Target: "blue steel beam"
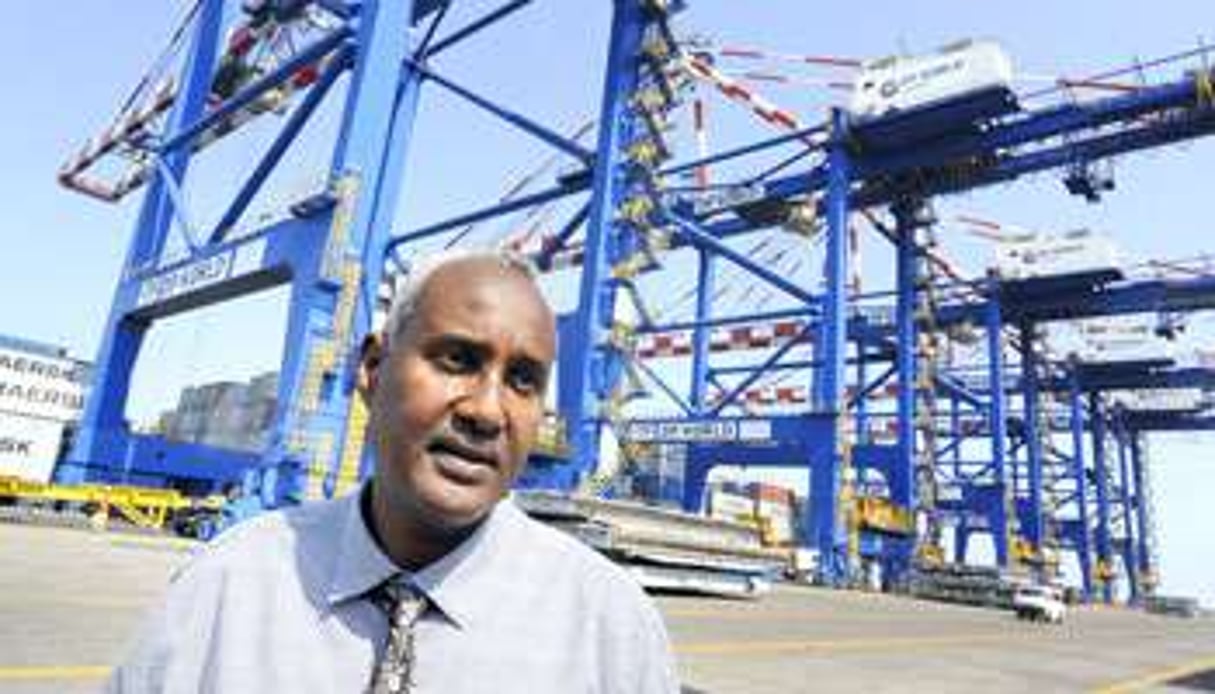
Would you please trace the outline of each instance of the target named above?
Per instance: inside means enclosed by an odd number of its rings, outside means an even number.
[[[1038,414],[1040,408],[1038,382],[1038,356],[1033,346],[1035,326],[1027,322],[1020,325],[1021,365],[1023,384],[1022,394],[1024,413],[1025,438],[1027,453],[1029,492],[1029,521],[1023,532],[1037,555],[1043,551],[1044,527],[1042,469],[1043,463],[1042,436],[1047,432],[1040,432]]]
[[[533,259],[537,266],[543,270],[551,269],[553,256],[565,248],[569,240],[573,235],[587,220],[589,216],[589,205],[583,204],[577,210],[555,235],[548,239],[544,246]]]
[[[435,56],[531,3],[532,0],[513,0],[472,21],[467,25],[456,30],[422,51],[422,62]]]
[[[765,371],[772,373],[783,371],[812,369],[818,366],[820,362],[813,360],[797,360],[793,361],[764,364],[753,364],[735,365],[711,367],[707,372],[711,376],[719,376],[743,373],[751,373],[757,371]]]
[[[777,273],[751,260],[744,254],[735,250],[705,231],[697,222],[690,220],[671,210],[669,217],[679,228],[679,234],[683,235],[690,243],[698,248],[710,251],[727,259],[756,276],[761,278],[793,297],[809,305],[817,305],[820,299]]]
[[[442,3],[435,15],[427,27],[422,39],[417,44],[413,51],[413,60],[423,62],[434,37],[445,16],[451,5],[449,1]]]
[[[1106,419],[1099,397],[1095,394],[1089,394],[1089,418],[1093,452],[1097,510],[1097,524],[1095,534],[1096,552],[1099,566],[1108,569],[1111,565],[1112,560],[1110,524],[1110,502],[1108,484],[1108,468],[1105,451],[1106,435]],[[1100,577],[1102,599],[1107,605],[1113,602],[1113,587],[1110,580],[1104,577]]]
[[[685,402],[678,392],[668,384],[651,368],[641,360],[634,361],[636,367],[656,384],[670,400],[674,404],[689,417],[703,416],[703,410],[696,406],[695,402],[691,403]]]
[[[1057,296],[1054,300],[1048,299],[1019,307],[1018,315],[1040,322],[1045,321],[1157,311],[1189,311],[1211,309],[1215,308],[1215,278],[1201,277],[1187,280],[1150,280],[1106,286],[1090,294]]]
[[[1001,502],[993,508],[992,531],[998,566],[1007,568],[1009,563],[1009,533],[1008,500],[1009,496],[1007,467],[1008,459],[1007,405],[1003,379],[1004,361],[1002,334],[1003,320],[1000,302],[988,301],[985,308],[985,332],[988,361],[990,391],[988,416],[989,420],[992,465]],[[994,288],[995,280],[989,280],[989,291]]]
[[[211,242],[180,263],[159,269],[156,261],[166,239],[169,194],[155,178],[148,188],[131,247],[128,268],[119,283],[98,366],[96,386],[82,422],[82,432],[60,478],[79,480],[124,460],[138,464],[132,475],[160,474],[167,485],[173,477],[138,452],[146,449],[121,421],[131,372],[146,326],[164,316],[255,291],[288,280],[292,286],[276,410],[268,437],[272,443],[256,457],[264,500],[275,505],[301,491],[305,470],[309,493],[331,494],[339,461],[357,460],[357,448],[342,443],[362,439],[345,437],[346,415],[353,390],[344,368],[357,338],[369,328],[384,255],[384,240],[394,209],[416,103],[418,76],[400,71],[410,40],[406,29],[416,7],[410,0],[382,0],[360,6],[357,33],[345,26],[326,35],[209,113],[203,113],[219,46],[223,2],[208,0],[199,14],[179,96],[158,152],[179,181],[196,148],[190,145],[195,138],[303,67],[350,46],[353,68],[330,171],[337,204],[229,244]],[[271,160],[290,143],[282,133],[271,147]],[[339,56],[322,79],[331,81],[343,66]],[[239,209],[252,188],[246,187],[230,209]],[[306,386],[305,373],[315,373],[321,383]],[[172,468],[177,477],[192,477],[188,470]],[[304,98],[306,103],[324,89],[320,87]],[[298,115],[289,131],[306,116]]]
[[[1141,434],[1133,430],[1128,431],[1129,438],[1131,462],[1135,488],[1135,497],[1139,564],[1137,568],[1141,577],[1141,587],[1145,593],[1152,591],[1155,570],[1151,558],[1148,533],[1151,526],[1145,488],[1145,473],[1141,447]]]
[[[1215,309],[1215,278],[1205,276],[1183,280],[1149,280],[1107,283],[1079,291],[1055,292],[1049,296],[1035,296],[1032,303],[1008,298],[1003,290],[997,293],[1005,307],[1004,311],[1008,321],[1027,320],[1039,322],[1152,312],[1177,312]],[[944,304],[938,312],[938,325],[949,326],[966,322],[977,323],[983,321],[984,301]]]
[[[855,161],[854,181],[883,181],[916,171],[918,184],[915,193],[926,196],[962,192],[1081,161],[1090,161],[1191,139],[1215,132],[1215,111],[1194,96],[1200,93],[1193,78],[1172,83],[1140,90],[1133,94],[1020,115],[1006,122],[993,124],[980,133],[940,138],[938,145],[929,143],[915,147],[912,153],[867,157],[862,151]],[[781,199],[826,189],[827,179],[826,167],[817,167],[812,170],[764,183],[764,199]],[[862,207],[890,203],[905,190],[871,186],[855,192],[852,205]],[[981,160],[985,156],[991,160],[968,171],[966,176],[949,175],[932,180],[924,174],[934,169],[946,170],[951,163]],[[1069,136],[1067,143],[1018,154],[1014,148],[1043,141],[1066,132]],[[713,232],[722,237],[752,228],[743,220],[733,219],[719,222]],[[1173,112],[1172,119],[1142,124],[1142,117],[1147,114]],[[1109,135],[1093,134],[1116,123],[1133,124]],[[1176,110],[1190,108],[1190,117],[1178,116]]]
[[[1156,431],[1160,432],[1173,431],[1215,431],[1215,416],[1208,414],[1201,414],[1166,412],[1136,412],[1132,411],[1125,414],[1128,428],[1134,431],[1141,432]]]
[[[1138,553],[1135,536],[1134,510],[1132,504],[1130,467],[1129,462],[1127,432],[1121,416],[1117,412],[1114,421],[1114,438],[1116,443],[1119,468],[1119,494],[1121,505],[1125,542],[1123,550],[1124,565],[1129,587],[1129,601],[1133,604],[1137,604],[1141,597]]]
[[[1117,364],[1102,365],[1098,364],[1089,366],[1082,363],[1076,366],[1078,381],[1082,390],[1089,391],[1140,389],[1166,390],[1199,388],[1215,390],[1215,369],[1200,367],[1168,368],[1118,368]],[[1063,379],[1056,377],[1046,384],[1051,390],[1062,390],[1064,386]]]
[[[332,153],[330,178],[347,199],[338,201],[325,249],[312,261],[318,274],[310,279],[294,278],[286,344],[291,346],[280,380],[279,402],[294,406],[281,405],[275,423],[285,440],[271,451],[268,462],[283,467],[282,461],[301,463],[299,484],[306,494],[330,496],[337,492],[341,474],[363,473],[372,465],[372,447],[361,447],[361,437],[346,434],[354,392],[353,369],[345,368],[355,360],[360,339],[370,331],[386,257],[386,243],[403,181],[405,157],[409,149],[422,79],[419,73],[400,67],[419,39],[406,29],[426,0],[380,0],[362,6],[355,40],[357,44],[337,139]],[[335,360],[322,379],[314,410],[309,414],[309,366],[331,349]],[[347,315],[340,310],[344,299],[351,308]]]
[[[947,373],[938,373],[935,382],[938,387],[952,398],[966,403],[970,407],[980,409],[986,406],[986,401],[965,385]]]
[[[585,191],[589,184],[580,183],[568,185],[561,185],[505,202],[492,205],[476,211],[445,220],[389,238],[386,248],[386,253],[390,253],[402,245],[430,237],[453,229],[545,203]]]
[[[699,326],[708,327],[716,327],[730,325],[769,322],[787,318],[809,317],[817,314],[817,307],[799,307],[796,308],[742,315],[712,316],[704,320],[677,321],[668,323],[657,323],[637,328],[638,334],[670,332],[674,331],[691,330]]]
[[[833,415],[835,420],[824,441],[826,454],[815,461],[812,470],[808,529],[820,553],[818,572],[825,583],[834,584],[849,577],[848,540],[840,500],[845,453],[843,435],[844,360],[846,353],[846,293],[847,289],[849,194],[852,182],[849,138],[846,117],[842,110],[834,109],[831,116],[830,143],[828,149],[829,180],[826,189],[826,255],[823,272],[825,292],[820,332],[815,344],[815,357],[821,364],[812,383],[816,411]]]
[[[1073,470],[1076,489],[1074,502],[1077,508],[1079,528],[1076,540],[1076,550],[1081,576],[1082,598],[1086,602],[1092,599],[1092,578],[1093,565],[1090,546],[1090,528],[1088,507],[1086,467],[1084,451],[1085,443],[1085,410],[1083,404],[1083,394],[1074,371],[1071,371],[1069,398]]]
[[[274,169],[337,79],[349,66],[350,50],[340,50],[309,90],[303,100],[295,109],[255,168],[211,232],[208,243],[220,243],[238,220],[270,174]]]
[[[222,103],[219,107],[193,119],[156,149],[162,153],[169,153],[190,145],[202,133],[223,122],[238,111],[248,106],[264,93],[281,85],[301,69],[322,59],[341,45],[351,34],[349,27],[343,26],[334,30],[302,49],[270,72],[247,85]],[[208,78],[206,88],[210,88],[210,66],[204,68]]]
[[[616,220],[616,212],[626,193],[629,173],[622,152],[633,141],[636,124],[628,104],[639,83],[639,56],[646,22],[641,3],[615,2],[614,6],[600,116],[600,126],[592,179],[593,188],[586,234],[578,305],[570,348],[575,362],[569,371],[571,379],[560,388],[558,408],[566,418],[577,476],[588,474],[595,469],[603,417],[600,408],[607,400],[614,384],[609,382],[613,372],[614,348],[607,342],[615,311],[615,287],[610,283],[612,266],[621,259],[626,231]]]
[[[161,156],[154,154],[155,167],[169,200],[171,209],[177,220],[182,237],[191,253],[196,253],[200,246],[194,226],[191,222],[186,201],[176,177]]]
[[[854,410],[856,436],[858,445],[867,445],[871,443],[871,438],[869,430],[869,410],[868,395],[886,376],[871,383],[868,377],[868,370],[870,359],[864,348],[858,348],[855,362],[857,388],[853,397],[848,400],[848,405]],[[892,369],[887,373],[894,373]]]
[[[499,105],[487,99],[443,76],[422,63],[410,59],[406,62],[422,73],[430,80],[469,102],[492,114],[532,136],[588,165],[593,161],[594,156],[592,152],[584,148],[575,141],[565,137],[554,131],[505,107]]]
[[[817,125],[774,137],[755,143],[735,148],[664,168],[658,172],[660,176],[671,176],[689,172],[701,167],[712,165],[794,142],[808,139],[815,135],[823,135],[826,131],[826,125]]]
[[[691,391],[690,396],[692,408],[699,413],[705,411],[706,401],[707,378],[709,365],[709,331],[705,324],[713,318],[712,300],[716,284],[716,263],[712,253],[702,249],[698,255],[695,325],[692,336]]]
[[[75,483],[86,480],[91,465],[125,459],[129,432],[124,418],[131,374],[149,324],[128,318],[127,311],[137,300],[138,284],[127,279],[144,269],[156,267],[171,221],[171,200],[159,173],[154,177],[145,195],[107,320],[103,339],[97,354],[91,387],[72,450],[65,461],[56,468],[56,482]],[[203,114],[211,83],[211,68],[215,61],[223,14],[223,0],[206,0],[198,11],[181,82],[181,89],[170,114],[166,132],[176,132]],[[177,151],[162,155],[167,169],[177,181],[183,178],[189,163],[189,152]]]
[[[894,175],[923,167],[926,162],[947,162],[985,154],[993,154],[1023,146],[1046,142],[1059,135],[1096,131],[1104,126],[1137,122],[1145,115],[1161,113],[1181,108],[1205,108],[1211,105],[1203,102],[1196,79],[1191,78],[1086,103],[1071,103],[1042,111],[1024,112],[994,124],[984,130],[941,139],[939,143],[917,147],[914,152],[893,154],[868,160],[858,168],[858,176]]]
[[[765,361],[733,388],[719,401],[711,408],[711,413],[718,414],[726,407],[734,403],[738,396],[764,375],[765,371],[773,365],[779,362],[781,358],[799,344],[803,338],[813,328],[807,323],[795,337],[787,342],[770,355]]]
[[[895,314],[895,328],[898,346],[895,361],[897,384],[897,464],[893,467],[889,481],[891,500],[897,505],[910,511],[916,509],[917,427],[916,396],[918,373],[917,364],[921,349],[916,322],[918,302],[917,273],[919,250],[916,240],[916,201],[903,200],[890,207],[897,221],[895,230],[897,294]],[[902,575],[910,566],[914,548],[912,542],[899,542],[895,556],[887,557],[891,564],[886,568],[894,575]]]

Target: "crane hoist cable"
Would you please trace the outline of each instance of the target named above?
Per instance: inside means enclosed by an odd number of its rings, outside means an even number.
[[[498,199],[498,204],[505,204],[522,194],[530,185],[550,170],[567,155],[560,152],[554,152],[545,157],[537,166],[517,177],[508,184]],[[474,222],[453,233],[443,247],[450,248],[459,243],[479,225]],[[586,120],[569,134],[569,138],[579,143],[595,126],[595,120]]]
[[[151,67],[145,71],[138,82],[123,101],[119,109],[120,115],[132,107],[144,89],[154,82],[166,63],[178,50],[190,25],[194,20],[203,4],[203,0],[194,0],[183,16],[170,36],[166,46],[153,62]]]
[[[694,283],[686,289],[672,302],[655,310],[654,315],[656,319],[671,315],[697,296],[697,285]],[[726,280],[731,278],[723,276],[715,285],[712,297],[712,303],[717,304],[730,291],[734,283]],[[760,239],[746,251],[746,255],[751,256],[766,248],[771,242],[771,236]],[[732,265],[727,267],[724,274],[732,272],[736,269]]]

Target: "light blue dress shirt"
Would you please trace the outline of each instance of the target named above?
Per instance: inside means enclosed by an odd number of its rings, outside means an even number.
[[[357,492],[338,500],[308,504],[283,512],[268,513],[237,526],[210,544],[175,577],[163,606],[145,624],[126,663],[116,669],[108,685],[108,692],[364,692],[387,636],[387,619],[364,595],[399,569],[383,554],[366,528]],[[530,519],[509,500],[503,500],[471,536],[449,554],[409,577],[433,605],[416,625],[415,694],[512,693],[666,694],[680,691],[664,623],[653,604],[627,573],[569,536]]]

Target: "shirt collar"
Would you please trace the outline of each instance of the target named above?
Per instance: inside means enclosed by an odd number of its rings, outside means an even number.
[[[413,583],[446,615],[462,629],[474,623],[486,608],[492,609],[496,594],[495,587],[501,579],[501,559],[512,551],[512,538],[516,525],[516,514],[521,512],[509,501],[500,501],[475,531],[451,552],[414,574]]]
[[[509,501],[499,502],[476,530],[452,551],[412,575],[404,571],[410,583],[424,593],[429,601],[459,627],[464,628],[475,621],[481,609],[492,604],[495,568],[504,552],[510,553],[511,538],[515,532],[521,512]],[[379,547],[369,530],[362,509],[361,498],[370,492],[370,485],[365,483],[357,493],[350,494],[341,501],[345,506],[336,561],[326,598],[331,606],[361,596],[402,571]]]
[[[331,606],[341,602],[362,596],[400,571],[378,546],[368,529],[362,511],[362,500],[370,491],[370,485],[365,483],[356,492],[348,495],[338,502],[343,505],[338,543],[334,556],[335,562],[326,598]]]

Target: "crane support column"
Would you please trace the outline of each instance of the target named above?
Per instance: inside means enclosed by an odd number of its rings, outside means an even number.
[[[1069,391],[1070,421],[1073,455],[1072,459],[1076,490],[1075,502],[1077,506],[1078,518],[1078,532],[1075,541],[1082,582],[1082,595],[1085,602],[1092,600],[1092,576],[1093,566],[1090,545],[1091,541],[1087,497],[1087,479],[1084,449],[1085,411],[1076,370],[1074,365],[1069,371]]]
[[[1029,498],[1029,513],[1027,527],[1023,529],[1036,560],[1041,560],[1044,555],[1043,470],[1043,458],[1042,437],[1045,433],[1042,426],[1039,397],[1040,386],[1036,352],[1034,347],[1035,325],[1023,322],[1019,327],[1023,383],[1022,394],[1024,405],[1024,423],[1028,472]],[[1040,561],[1036,565],[1042,567]]]
[[[72,451],[55,473],[58,483],[78,483],[93,479],[116,481],[123,461],[127,459],[130,433],[125,417],[131,375],[150,322],[128,315],[138,306],[141,283],[136,278],[139,272],[154,270],[174,218],[174,200],[170,191],[185,176],[190,158],[190,147],[180,147],[158,154],[162,165],[157,167],[142,203],[134,234],[115,293],[103,338],[95,363],[94,380]],[[182,86],[170,117],[167,132],[176,133],[203,115],[206,106],[220,35],[224,4],[223,0],[206,0],[200,7],[183,76]]]
[[[696,323],[692,337],[692,365],[690,399],[693,410],[698,413],[703,413],[706,404],[708,371],[709,341],[710,329],[705,325],[712,317],[712,300],[715,289],[716,263],[713,254],[707,250],[701,248],[698,252],[698,264],[696,296]]]
[[[1151,522],[1149,515],[1151,511],[1148,497],[1140,431],[1130,430],[1130,448],[1132,471],[1135,487],[1135,500],[1139,556],[1139,569],[1141,576],[1141,589],[1146,595],[1152,591],[1156,567],[1152,563],[1149,533]]]
[[[825,202],[827,223],[826,227],[825,292],[818,338],[815,344],[818,368],[814,385],[815,411],[832,416],[833,420],[824,449],[827,453],[822,460],[811,461],[812,474],[809,528],[815,546],[820,550],[819,571],[823,583],[838,584],[849,576],[848,540],[844,516],[847,510],[841,502],[845,481],[843,477],[850,457],[844,432],[843,394],[846,341],[846,285],[850,179],[850,159],[847,150],[847,120],[842,110],[834,109],[831,116],[832,131],[828,157],[828,179]]]
[[[621,153],[632,141],[635,121],[629,110],[629,101],[638,84],[637,67],[645,25],[642,3],[632,0],[615,0],[599,124],[598,137],[575,330],[572,344],[561,346],[578,360],[571,382],[561,384],[558,406],[568,422],[575,477],[582,480],[597,468],[602,424],[606,421],[606,407],[614,385],[611,381],[621,356],[610,341],[616,307],[616,286],[612,280],[612,268],[624,252],[622,234],[616,223],[617,211],[625,198],[628,173]]]
[[[997,279],[989,278],[987,282],[987,298],[985,310],[985,322],[988,359],[988,378],[990,391],[989,418],[991,434],[990,442],[994,483],[1001,502],[995,506],[991,529],[998,567],[1007,568],[1009,564],[1010,509],[1014,495],[1010,490],[1006,466],[1008,457],[1007,440],[1007,399],[1004,383],[1004,359],[1002,334],[1003,320],[999,298],[999,287]]]
[[[1109,495],[1106,456],[1106,428],[1105,415],[1098,396],[1094,393],[1089,395],[1090,425],[1094,458],[1094,470],[1097,501],[1097,525],[1095,535],[1097,554],[1096,577],[1101,586],[1102,600],[1107,604],[1111,604],[1113,600],[1112,580]]]
[[[1140,601],[1139,577],[1139,566],[1134,519],[1133,498],[1131,490],[1131,479],[1129,467],[1128,438],[1123,418],[1122,412],[1118,411],[1114,422],[1119,466],[1120,501],[1122,508],[1124,542],[1122,554],[1129,587],[1128,601],[1135,605]]]
[[[893,468],[889,484],[892,503],[912,513],[916,511],[916,477],[918,460],[916,399],[920,345],[916,313],[919,306],[918,278],[919,251],[916,241],[918,201],[903,199],[892,205],[891,209],[896,221],[896,258],[897,284],[896,313],[896,335],[899,348],[896,353],[897,403],[897,463]],[[893,559],[897,575],[909,567],[916,544],[923,537],[910,540],[899,540]]]

